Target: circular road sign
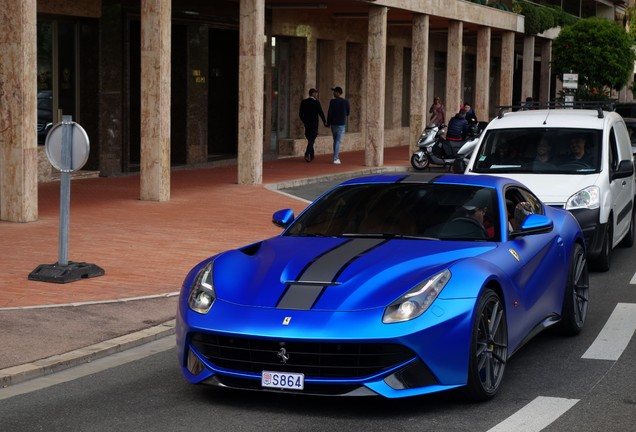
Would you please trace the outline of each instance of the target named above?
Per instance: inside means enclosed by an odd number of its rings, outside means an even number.
[[[62,172],[73,172],[82,168],[87,161],[89,153],[89,139],[85,130],[78,124],[74,122],[65,123],[64,122],[54,125],[47,135],[45,143],[47,157],[52,165],[58,170]],[[63,131],[63,127],[65,124],[72,127],[72,143],[68,143],[71,145],[71,166],[65,166],[62,155]]]

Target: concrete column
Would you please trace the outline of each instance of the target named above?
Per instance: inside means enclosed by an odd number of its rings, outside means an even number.
[[[429,15],[416,14],[413,21],[412,41],[411,76],[411,87],[409,141],[408,156],[409,158],[412,151],[412,147],[417,141],[428,120],[428,104],[426,98],[428,92],[427,79],[429,48]]]
[[[551,62],[552,40],[545,40],[541,45],[541,75],[539,95],[539,101],[542,103],[546,103],[550,101],[551,81]]]
[[[366,125],[365,166],[383,166],[384,133],[384,115],[385,93],[387,23],[388,8],[379,6],[370,6],[369,11],[367,68],[368,74],[367,78]]]
[[[500,82],[499,105],[504,106],[512,105],[513,80],[514,68],[514,56],[515,34],[512,32],[506,32],[502,34],[501,55],[501,73]]]
[[[245,185],[261,184],[263,167],[263,97],[264,85],[263,81],[264,65],[264,51],[265,9],[264,2],[259,0],[240,0],[239,59],[239,103],[238,136],[238,183]]]
[[[461,92],[462,86],[462,58],[463,36],[463,22],[450,20],[448,28],[447,55],[447,77],[445,103],[446,112],[449,117],[456,113],[462,101],[462,96]]]
[[[171,0],[141,0],[141,127],[140,196],[141,200],[166,201],[170,200],[170,164],[171,70]]]
[[[0,50],[2,57],[0,61],[0,220],[15,222],[31,222],[38,220],[38,160],[36,127],[37,119],[36,103],[37,99],[36,18],[36,0],[0,0]]]
[[[484,121],[488,120],[490,116],[489,102],[490,78],[490,63],[491,41],[491,31],[490,27],[480,27],[477,33],[477,38],[476,73],[475,107],[477,118]]]
[[[535,46],[535,36],[524,36],[523,55],[522,85],[521,101],[525,101],[525,97],[533,97],[533,80],[534,68]],[[514,101],[515,105],[518,101]]]

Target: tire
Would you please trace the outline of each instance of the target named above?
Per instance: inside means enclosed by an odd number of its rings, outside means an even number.
[[[417,154],[413,154],[411,157],[410,161],[413,168],[417,170],[423,170],[429,167],[430,161],[428,155],[424,153],[420,161]]]
[[[500,298],[492,289],[486,289],[480,297],[477,305],[472,328],[468,377],[468,381],[465,391],[467,397],[476,401],[484,401],[490,399],[496,395],[502,381],[508,355],[507,344],[507,326],[506,315]]]
[[[620,242],[618,246],[628,248],[633,246],[635,238],[635,227],[636,209],[633,208],[630,222],[630,226],[628,232],[624,238]]]
[[[607,227],[604,234],[603,242],[599,256],[593,260],[592,266],[595,271],[602,272],[607,272],[610,268],[610,258],[612,249],[613,237],[613,233],[611,225],[611,217],[608,222]]]
[[[585,254],[581,245],[577,243],[573,247],[566,285],[562,310],[562,316],[561,320],[557,325],[559,332],[567,336],[571,336],[579,334],[583,327],[586,319],[589,300],[589,274]]]

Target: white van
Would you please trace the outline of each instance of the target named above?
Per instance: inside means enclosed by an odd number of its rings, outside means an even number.
[[[473,154],[466,168],[466,174],[487,174],[504,176],[518,180],[527,186],[544,202],[549,205],[570,210],[577,219],[585,235],[588,258],[595,269],[606,272],[609,268],[611,250],[618,245],[631,247],[634,241],[634,217],[635,181],[630,138],[623,118],[615,112],[585,109],[547,109],[504,113],[492,120],[483,133],[477,149]]]

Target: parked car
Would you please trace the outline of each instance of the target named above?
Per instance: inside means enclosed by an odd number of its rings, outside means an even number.
[[[407,397],[460,388],[473,400],[491,399],[499,390],[509,358],[537,332],[553,326],[568,335],[578,334],[584,325],[588,304],[589,284],[583,234],[572,213],[547,206],[519,182],[494,176],[477,176],[426,174],[392,174],[353,179],[331,189],[295,218],[291,209],[274,212],[273,223],[284,228],[282,235],[209,257],[189,271],[181,288],[176,323],[178,358],[183,376],[191,383],[252,390],[328,395]]]
[[[577,219],[585,235],[588,257],[597,270],[606,271],[610,268],[610,257],[612,249],[618,245],[631,247],[634,241],[634,217],[635,183],[632,147],[625,121],[617,112],[585,109],[554,109],[512,112],[501,114],[491,121],[482,136],[479,146],[469,161],[466,174],[494,174],[516,179],[529,187],[544,202],[550,206],[570,210]],[[538,157],[547,148],[548,161]]]

